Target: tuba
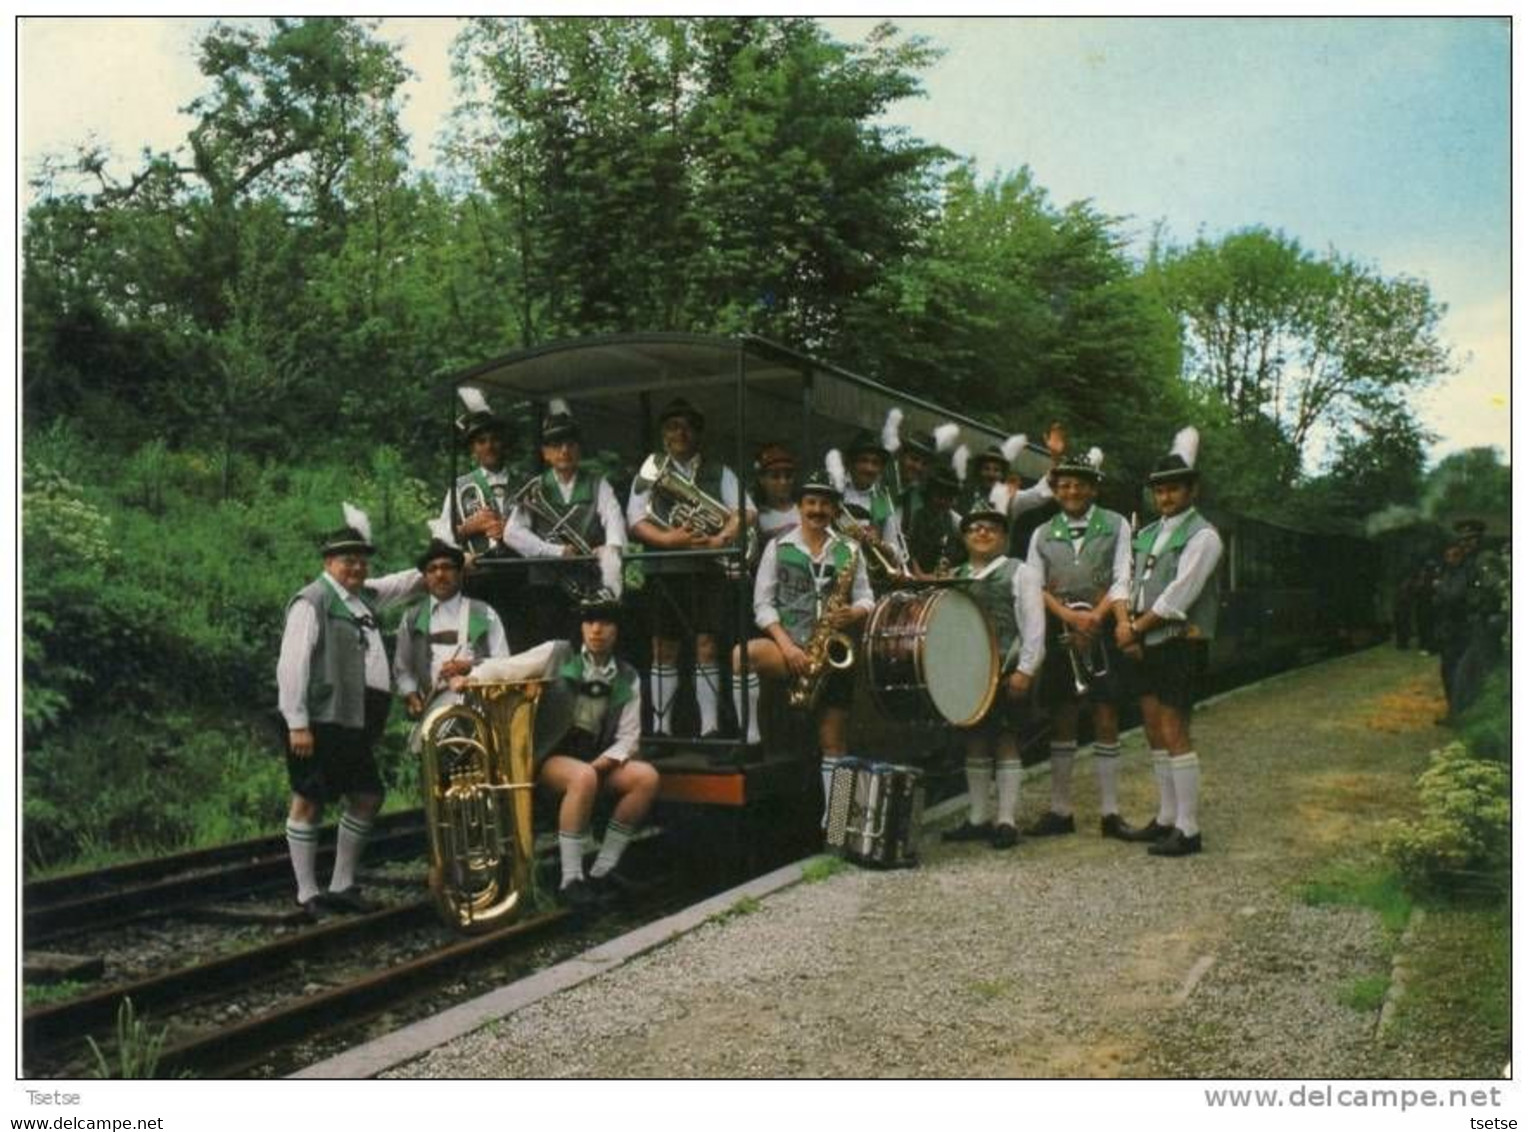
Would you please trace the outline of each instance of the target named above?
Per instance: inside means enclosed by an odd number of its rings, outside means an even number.
[[[546,525],[540,536],[547,541],[570,547],[580,556],[595,557],[595,551],[570,523],[573,511],[560,515],[547,500],[539,476],[531,479],[513,496],[512,503],[523,508]],[[559,584],[568,597],[577,603],[591,599],[603,589],[597,566],[591,563],[580,563],[577,568],[558,570]],[[595,574],[592,582],[587,578],[591,570]]]
[[[713,537],[719,534],[737,513],[698,487],[695,483],[674,469],[672,459],[666,456],[659,460],[649,456],[639,471],[638,478],[651,483],[648,507],[644,516],[668,529],[685,529],[698,536]],[[750,524],[746,529],[745,556],[742,562],[729,558],[722,565],[727,576],[735,578],[746,574],[750,564],[757,560],[757,530]]]
[[[848,602],[857,571],[860,551],[858,542],[849,539],[850,557],[836,578],[834,589],[823,606],[804,649],[808,659],[808,670],[793,680],[787,695],[787,702],[792,709],[810,711],[815,707],[829,670],[847,670],[855,661],[855,646],[851,637],[830,627],[827,615],[843,607]]]
[[[545,681],[468,683],[464,701],[435,708],[421,722],[421,791],[424,797],[430,857],[429,884],[443,921],[460,931],[485,931],[514,919],[530,901],[533,844],[532,807],[536,710]]]

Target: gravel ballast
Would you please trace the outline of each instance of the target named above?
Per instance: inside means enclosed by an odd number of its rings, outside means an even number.
[[[1205,774],[1201,810],[1206,852],[1170,861],[1098,836],[1097,791],[1088,761],[1076,770],[1077,835],[1026,841],[1009,853],[978,845],[944,846],[930,833],[920,868],[890,873],[850,868],[740,905],[687,934],[580,985],[543,999],[384,1074],[390,1077],[1360,1077],[1372,1073],[1377,1012],[1343,1005],[1345,987],[1389,968],[1394,944],[1371,911],[1301,903],[1294,888],[1345,857],[1371,852],[1384,820],[1404,814],[1413,778],[1443,734],[1403,704],[1432,693],[1433,673],[1425,658],[1381,648],[1302,670],[1211,705],[1193,724]],[[1128,820],[1146,821],[1156,797],[1143,742],[1126,741],[1120,792]],[[1043,775],[1023,788],[1026,818],[1046,808],[1050,785]]]

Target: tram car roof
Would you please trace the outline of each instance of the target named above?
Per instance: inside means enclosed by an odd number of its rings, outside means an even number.
[[[640,447],[655,443],[655,416],[674,397],[684,397],[706,416],[706,449],[730,461],[735,450],[743,471],[760,444],[776,440],[793,448],[804,471],[826,449],[847,444],[859,428],[879,433],[890,409],[902,409],[901,437],[927,433],[946,421],[960,427],[956,444],[967,444],[973,456],[1005,438],[1002,430],[756,336],[723,337],[680,333],[626,333],[571,339],[518,351],[474,366],[449,379],[449,388],[476,387],[500,413],[515,399],[544,404],[555,396],[567,400],[588,437],[585,444],[629,452],[641,425]],[[1044,475],[1050,463],[1043,447],[1032,443],[1018,458],[1018,470],[1029,479]]]

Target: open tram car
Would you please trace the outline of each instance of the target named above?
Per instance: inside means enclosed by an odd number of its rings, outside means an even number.
[[[1001,430],[758,337],[718,337],[676,333],[595,336],[529,348],[472,367],[449,380],[452,400],[460,387],[477,387],[498,410],[529,401],[536,429],[551,398],[566,400],[583,431],[583,462],[607,475],[623,508],[637,467],[659,445],[655,416],[669,400],[682,395],[705,415],[702,452],[729,465],[752,495],[754,455],[766,441],[790,447],[803,475],[831,447],[843,447],[860,428],[879,432],[891,408],[901,408],[903,438],[952,422],[973,454],[1005,439]],[[1377,634],[1378,563],[1362,540],[1313,535],[1210,509],[1205,510],[1226,537],[1227,555],[1217,575],[1222,626],[1210,652],[1211,681],[1227,682],[1365,643]],[[718,831],[727,841],[719,856],[748,867],[814,842],[821,796],[812,723],[785,708],[783,690],[766,685],[760,704],[762,746],[747,746],[734,737],[709,739],[656,736],[645,719],[643,752],[662,773],[657,819],[672,829],[703,830],[708,847]],[[859,663],[851,731],[854,754],[901,763],[925,763],[935,792],[958,790],[959,762],[951,726],[887,720],[877,710]],[[660,571],[719,570],[718,558],[744,556],[741,546],[722,552],[657,552],[630,545],[620,651],[646,675],[649,644],[636,614],[641,578]],[[727,626],[714,626],[723,640],[723,658],[752,633],[752,578],[739,572]],[[1046,474],[1050,458],[1040,445],[1030,445],[1012,464],[1027,485]],[[1145,506],[1121,506],[1121,489],[1144,501],[1137,485],[1116,485],[1101,502],[1151,518]],[[1042,720],[1025,738],[1026,763],[1044,757]],[[681,687],[679,717],[693,689],[694,657],[687,651],[679,663],[689,682]],[[722,718],[731,715],[731,666],[722,662]],[[511,557],[488,564],[492,570],[524,570],[531,561]],[[1049,513],[1043,510],[1022,524],[1022,537]],[[534,436],[513,446],[539,452],[541,438]],[[929,656],[924,662],[935,669],[947,660]]]

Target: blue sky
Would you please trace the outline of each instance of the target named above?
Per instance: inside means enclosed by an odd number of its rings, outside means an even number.
[[[1125,230],[1142,241],[1159,221],[1177,241],[1258,223],[1281,229],[1317,252],[1330,248],[1375,264],[1383,273],[1421,276],[1450,310],[1443,328],[1462,362],[1461,372],[1416,401],[1424,420],[1444,437],[1432,454],[1492,443],[1508,452],[1510,230],[1509,29],[1501,19],[1230,19],[1184,18],[970,19],[910,17],[896,23],[944,47],[945,55],[924,77],[928,97],[896,106],[890,119],[975,161],[985,174],[1028,165],[1057,202],[1089,198],[1105,211],[1128,218]],[[201,90],[191,46],[201,20],[28,20],[21,27],[21,143],[24,164],[93,134],[131,160],[141,146],[175,146],[188,126],[175,110]],[[416,158],[425,161],[451,95],[446,55],[455,21],[393,18],[382,33],[400,43],[418,79],[409,86],[405,125],[414,136]],[[873,21],[835,17],[822,21],[841,39],[859,39]]]

